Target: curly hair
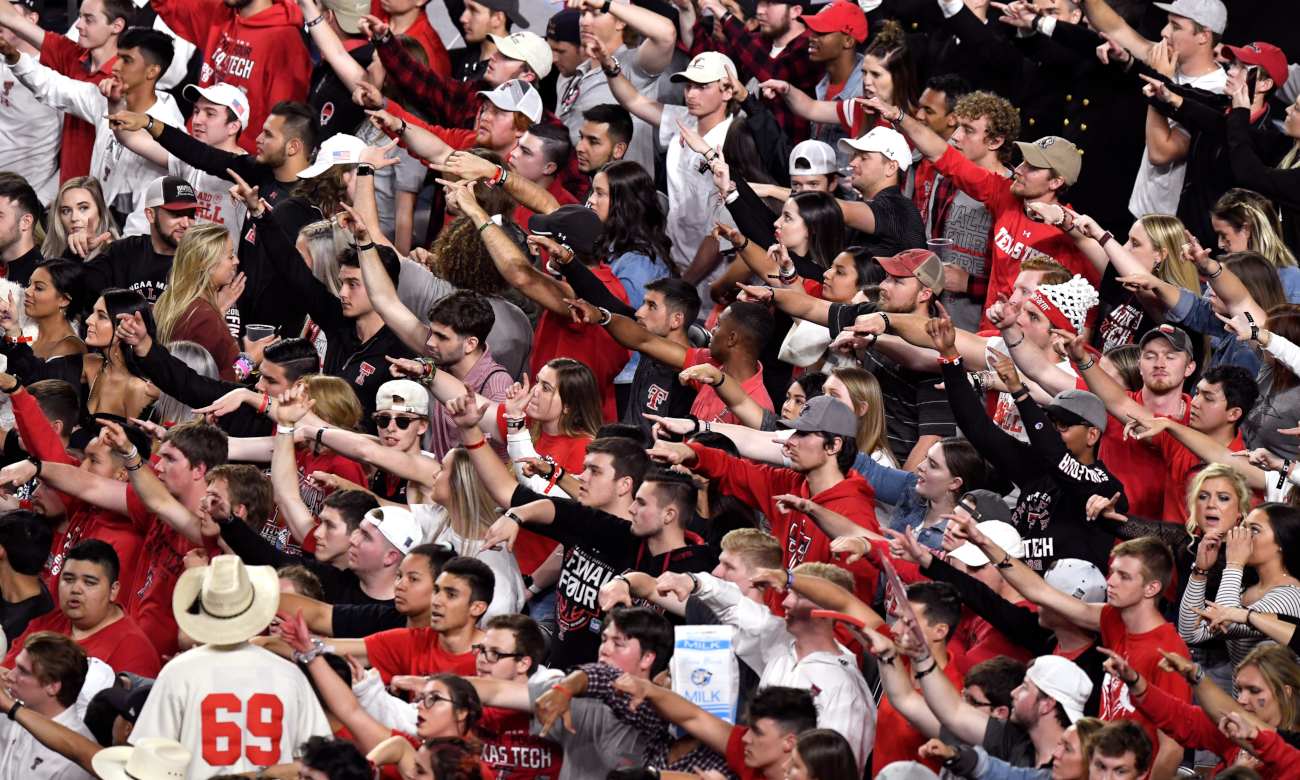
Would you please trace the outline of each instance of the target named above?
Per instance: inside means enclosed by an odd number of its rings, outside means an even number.
[[[954,112],[957,116],[972,119],[987,118],[986,135],[990,138],[1003,137],[1003,144],[998,150],[998,158],[1003,161],[1010,159],[1014,143],[1018,138],[1020,127],[1020,120],[1016,108],[1006,99],[993,93],[984,91],[976,91],[963,96],[957,103]]]
[[[436,275],[457,287],[487,296],[498,295],[510,286],[498,272],[494,262],[472,221],[463,216],[456,219],[439,233],[431,250],[433,255],[432,270]]]

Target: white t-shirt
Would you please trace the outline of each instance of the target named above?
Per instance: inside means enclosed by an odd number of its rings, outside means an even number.
[[[312,736],[332,736],[326,717],[305,675],[293,663],[254,645],[245,643],[229,648],[202,646],[181,654],[163,666],[129,739],[132,745],[147,737],[163,737],[175,740],[194,753],[186,780],[200,780],[224,773],[238,774],[255,771],[257,767],[292,762],[300,745]],[[277,742],[270,741],[273,734],[279,734]]]
[[[0,778],[19,780],[93,780],[93,776],[61,754],[44,746],[28,731],[17,723],[6,718],[0,718]],[[69,707],[54,717],[53,721],[72,730],[93,741],[95,737],[76,715],[75,707]]]
[[[1129,203],[1129,211],[1136,219],[1151,213],[1176,214],[1185,175],[1186,158],[1159,166],[1150,163],[1148,149],[1144,149],[1142,160]],[[1186,77],[1177,69],[1172,79],[1176,84],[1190,86],[1216,94],[1223,94],[1226,85],[1227,71],[1217,66],[1210,73],[1196,77]],[[1185,127],[1178,123],[1170,121],[1172,128],[1189,135]]]
[[[718,192],[710,172],[701,173],[699,169],[704,157],[680,143],[681,130],[676,120],[698,132],[698,118],[690,114],[686,106],[664,105],[659,131],[659,141],[666,149],[666,163],[669,203],[667,232],[673,243],[672,258],[683,272],[691,263],[702,241],[711,234],[718,221],[734,226],[734,221],[723,204],[719,203]],[[711,148],[722,148],[733,119],[728,117],[702,136]],[[697,285],[702,301],[710,301],[708,286],[726,270],[723,263],[715,271]],[[700,314],[701,321],[708,316],[709,307],[702,307]],[[720,240],[722,250],[730,248],[730,242]]]
[[[5,141],[0,146],[0,170],[21,174],[35,190],[41,203],[48,206],[58,191],[59,155],[63,117],[62,113],[40,103],[31,91],[18,80],[6,63],[0,60],[0,137]]]
[[[446,509],[439,504],[410,504],[411,512],[426,532],[425,542],[449,545],[458,555],[474,557],[491,567],[494,577],[494,591],[492,599],[481,621],[500,615],[517,613],[526,599],[527,594],[519,567],[514,555],[503,548],[498,550],[482,550],[482,540],[467,540],[453,530],[447,519]]]
[[[229,192],[232,182],[197,169],[173,155],[168,154],[168,175],[176,176],[184,179],[192,186],[199,201],[199,207],[196,213],[196,222],[215,222],[225,225],[236,238],[236,247],[238,243],[238,235],[248,209],[243,201],[234,199]],[[242,149],[238,154],[244,154]]]
[[[1009,393],[1001,392],[998,396],[997,404],[990,416],[1003,430],[1024,442],[1029,442],[1017,406]],[[992,368],[992,363],[995,359],[990,350],[996,350],[1005,355],[1010,355],[1004,340],[1000,335],[987,340],[985,353],[986,365],[979,369]],[[1061,369],[1072,376],[1079,376],[1073,365],[1068,359],[1055,364]]]

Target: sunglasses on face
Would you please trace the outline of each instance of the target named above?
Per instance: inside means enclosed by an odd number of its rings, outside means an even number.
[[[399,430],[407,430],[412,423],[416,422],[420,418],[412,417],[405,417],[387,414],[375,414],[373,419],[379,429],[383,429],[388,427],[395,421]]]

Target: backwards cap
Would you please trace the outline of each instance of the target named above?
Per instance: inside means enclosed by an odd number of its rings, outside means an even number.
[[[1087,280],[1077,274],[1066,283],[1054,285],[1040,285],[1027,300],[1045,314],[1054,326],[1067,330],[1076,335],[1084,329],[1087,312],[1099,303],[1099,295]]]

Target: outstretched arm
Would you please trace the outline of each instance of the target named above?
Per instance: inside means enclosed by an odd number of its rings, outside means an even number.
[[[621,346],[627,349],[641,352],[660,363],[676,367],[680,369],[684,368],[688,355],[687,347],[654,334],[634,319],[611,313],[608,321],[602,322],[604,315],[598,308],[583,300],[571,298],[565,301],[566,306],[584,321],[590,324],[602,324],[607,333]]]
[[[663,104],[640,93],[622,73],[606,80],[614,99],[630,113],[657,128],[661,123],[663,118]],[[615,59],[597,39],[588,45],[588,54],[607,72],[614,67]]]
[[[694,704],[668,688],[657,685],[649,681],[625,674],[614,682],[615,689],[631,696],[631,704],[633,708],[641,704],[648,704],[664,719],[681,728],[719,755],[726,755],[728,743],[733,729],[732,725]]]
[[[1148,413],[1144,416],[1133,420],[1128,434],[1140,439],[1148,439],[1165,430],[1205,463],[1222,463],[1233,466],[1244,473],[1251,488],[1257,490],[1265,490],[1266,476],[1264,471],[1250,464],[1245,458],[1235,456],[1230,449],[1203,433],[1192,429],[1168,418],[1154,417]]]
[[[343,723],[353,735],[353,740],[363,752],[368,752],[391,736],[391,730],[370,716],[361,705],[351,688],[330,666],[323,656],[318,655],[307,664],[307,668],[315,682],[320,698],[329,711]],[[280,611],[281,625],[281,638],[293,651],[306,652],[312,649],[307,625],[302,616],[292,616]]]
[[[835,101],[821,101],[816,99],[785,81],[779,80],[767,80],[758,85],[766,97],[780,96],[793,113],[811,122],[825,123],[835,125],[840,124],[840,119]]]
[[[126,485],[118,481],[94,475],[77,467],[64,464],[44,462],[40,474],[42,480],[57,491],[68,494],[101,508],[120,515],[128,516]]]
[[[878,113],[896,124],[895,125],[924,157],[931,162],[938,160],[947,151],[948,143],[927,125],[911,116],[901,109],[888,104],[876,97],[861,101],[861,106]]]
[[[537,214],[548,214],[559,208],[559,201],[546,189],[523,177],[512,173],[507,173],[502,185],[511,196],[521,205]],[[490,161],[464,151],[453,152],[442,164],[432,165],[433,170],[443,173],[453,174],[463,180],[474,180],[489,181],[501,174],[499,168]]]
[[[37,23],[30,20],[24,12],[22,7],[7,0],[0,0],[0,26],[6,27],[19,37],[38,50],[42,48],[46,31]]]
[[[1086,0],[1082,3],[1089,25],[1100,33],[1113,39],[1117,43],[1144,61],[1149,58],[1154,44],[1140,35],[1104,0]]]
[[[355,90],[360,82],[366,79],[366,71],[351,55],[330,25],[321,23],[310,26],[308,31],[324,59],[350,92]],[[315,0],[298,0],[298,5],[301,7],[305,21],[315,20],[322,12]]]
[[[363,283],[370,301],[385,323],[399,338],[403,344],[418,354],[422,354],[428,337],[429,329],[401,302],[394,282],[382,265],[377,251],[366,250],[357,252]],[[373,218],[362,213],[375,206],[373,176],[357,176],[356,181],[355,211],[355,224],[366,227],[365,235],[373,237],[367,227],[371,224],[377,224],[377,213]]]

